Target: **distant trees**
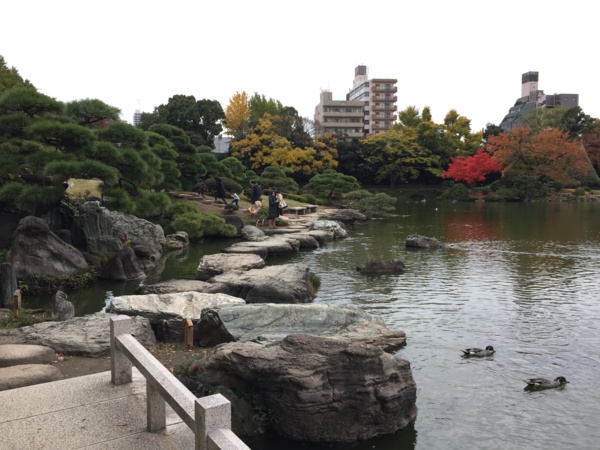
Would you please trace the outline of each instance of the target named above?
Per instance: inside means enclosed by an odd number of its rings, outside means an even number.
[[[589,174],[590,164],[580,142],[572,141],[567,133],[559,129],[544,129],[535,134],[530,127],[521,127],[499,135],[489,137],[485,148],[492,154],[502,167],[503,174],[512,173],[530,177],[536,180],[543,181],[553,180],[562,184],[567,184],[584,179]]]
[[[27,87],[35,89],[31,82],[21,77],[16,68],[12,67],[8,67],[7,63],[2,55],[0,55],[0,96],[6,91],[11,88],[18,87]]]
[[[292,143],[285,137],[278,134],[272,116],[267,113],[259,120],[257,125],[243,138],[231,144],[231,155],[237,158],[250,169],[261,172],[268,166],[277,166],[286,167],[292,170],[297,181],[306,180],[312,175],[337,166],[337,150],[333,147],[329,147],[326,142],[315,142],[312,147],[293,147]]]
[[[363,140],[361,147],[358,152],[362,159],[361,168],[368,173],[372,173],[377,182],[386,182],[392,187],[400,183],[406,183],[419,177],[422,172],[429,172],[437,175],[441,172],[439,168],[439,157],[435,155],[428,149],[419,145],[416,132],[413,130],[393,129],[387,132],[375,135]]]
[[[167,103],[157,106],[152,113],[142,113],[140,128],[147,130],[152,126],[158,124],[166,124],[174,126],[185,131],[192,142],[196,145],[208,145],[212,147],[214,143],[214,137],[219,135],[223,131],[222,122],[225,118],[225,114],[219,102],[215,100],[196,100],[195,96],[177,95],[170,97]]]
[[[248,103],[248,94],[244,91],[242,92],[236,92],[230,99],[225,111],[225,118],[224,123],[229,133],[235,141],[243,138],[249,129],[250,113],[250,107]]]

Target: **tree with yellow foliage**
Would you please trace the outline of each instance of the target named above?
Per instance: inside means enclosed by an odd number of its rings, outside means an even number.
[[[230,99],[225,111],[225,125],[234,140],[238,140],[243,138],[249,130],[250,108],[248,101],[248,94],[243,90],[242,92],[236,92]]]
[[[245,137],[231,145],[232,155],[237,158],[253,170],[260,172],[266,167],[271,166],[287,167],[293,170],[295,179],[307,179],[314,174],[337,167],[337,151],[335,147],[328,146],[325,142],[316,142],[313,147],[301,148],[295,147],[285,138],[276,133],[272,118],[269,114],[265,114],[259,121],[258,125],[249,133]]]

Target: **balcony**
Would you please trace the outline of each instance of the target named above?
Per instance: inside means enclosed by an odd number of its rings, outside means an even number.
[[[383,120],[379,120],[379,124],[373,124],[372,123],[371,128],[373,132],[378,131],[386,131],[390,129],[391,129],[392,123],[391,121],[388,122]]]
[[[372,92],[397,93],[397,86],[389,86],[381,85],[377,86],[373,85],[371,89]]]
[[[370,108],[375,112],[382,111],[386,111],[390,112],[393,111],[397,111],[397,105],[393,104],[395,105],[387,105],[389,106],[383,105],[374,105]]]
[[[397,96],[395,95],[389,95],[391,94],[384,95],[378,94],[380,95],[374,94],[370,97],[370,99],[371,103],[376,102],[397,102]]]

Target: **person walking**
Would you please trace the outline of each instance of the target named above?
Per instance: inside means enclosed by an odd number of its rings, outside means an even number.
[[[254,205],[256,201],[261,201],[262,192],[261,191],[260,185],[255,181],[251,181],[252,191],[252,202]]]
[[[231,203],[234,204],[239,210],[239,202],[240,198],[238,194],[235,192],[233,192],[232,197],[233,199]]]
[[[201,199],[206,199],[205,194],[208,190],[208,188],[205,182],[201,179],[197,184],[195,188],[196,192],[203,198]]]
[[[214,179],[216,183],[216,188],[215,197],[223,201],[224,204],[227,205],[227,202],[225,198],[227,194],[223,183],[220,177],[214,175]]]
[[[280,191],[279,192],[276,188],[276,194],[278,205],[278,215],[281,216],[283,215],[283,209],[288,206],[287,205],[283,198],[283,196]]]
[[[271,190],[269,197],[269,207],[267,219],[268,219],[268,229],[276,229],[276,218],[279,216],[278,211],[278,207],[277,194],[275,190]]]

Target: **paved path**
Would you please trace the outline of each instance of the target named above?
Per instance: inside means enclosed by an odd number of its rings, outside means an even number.
[[[146,433],[145,379],[134,367],[132,384],[112,386],[110,372],[106,372],[20,388],[0,392],[0,450],[67,449],[153,450],[172,449],[194,449],[194,434],[167,405],[167,429],[161,433]]]

